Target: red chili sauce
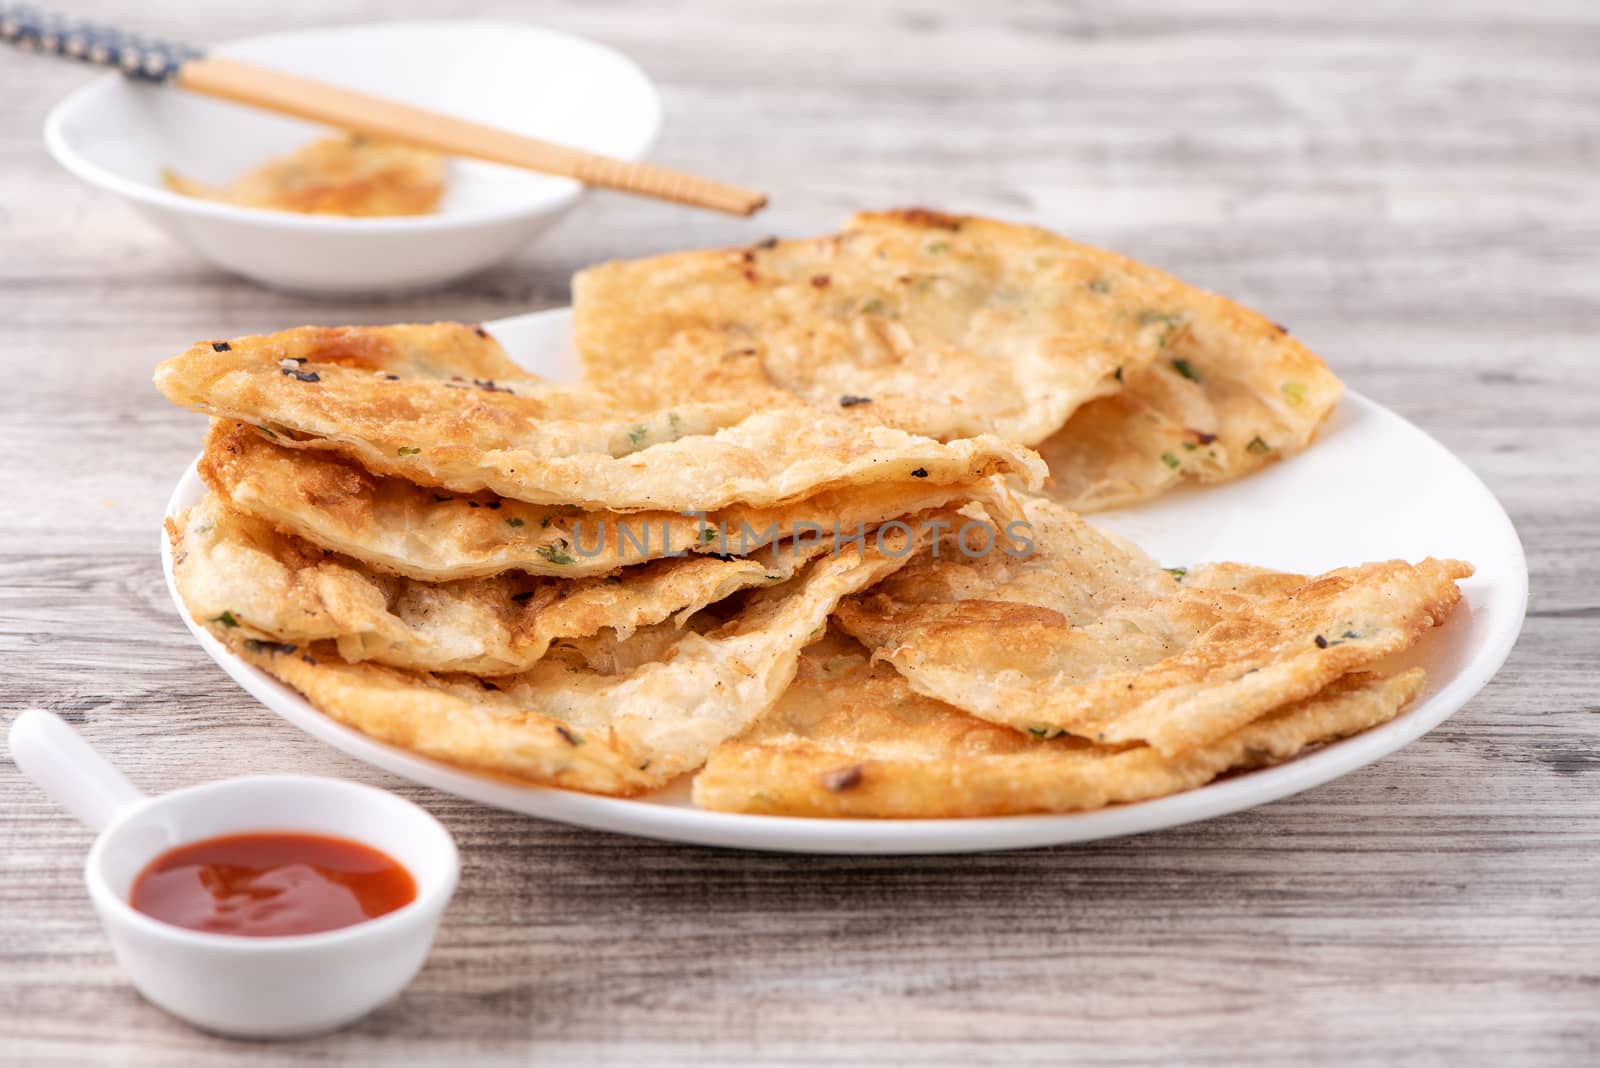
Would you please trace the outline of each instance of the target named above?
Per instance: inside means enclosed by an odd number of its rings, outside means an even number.
[[[288,832],[262,832],[217,837],[179,846],[156,857],[134,881],[130,902],[136,910],[167,923],[197,931],[257,937],[309,934],[354,925],[400,908],[416,898],[416,884],[410,873],[390,856],[359,842],[324,835]]]

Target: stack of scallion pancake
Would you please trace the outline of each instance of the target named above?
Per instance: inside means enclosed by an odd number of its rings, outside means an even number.
[[[575,332],[586,382],[557,384],[528,375],[483,328],[460,324],[314,329],[199,344],[156,371],[168,398],[212,417],[200,467],[207,498],[168,521],[177,587],[192,615],[241,657],[294,687],[327,716],[420,755],[521,782],[636,796],[690,773],[702,808],[790,815],[914,818],[1067,811],[1156,797],[1277,760],[1390,719],[1423,688],[1421,670],[1388,671],[1384,662],[1446,617],[1470,568],[1454,561],[1382,562],[1307,577],[1227,562],[1169,570],[1079,514],[1145,500],[1181,483],[1234,479],[1308,446],[1338,397],[1339,383],[1316,356],[1260,316],[1136,262],[1031,228],[915,211],[859,216],[835,236],[600,265],[576,277]]]

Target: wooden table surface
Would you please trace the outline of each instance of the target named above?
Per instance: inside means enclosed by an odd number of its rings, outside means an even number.
[[[459,836],[466,870],[429,965],[399,1000],[337,1036],[281,1046],[235,1044],[193,1032],[142,1001],[123,980],[85,897],[79,870],[91,837],[0,761],[0,1059],[9,1063],[427,1062],[786,1063],[1595,1063],[1600,1056],[1600,518],[1595,335],[1600,328],[1600,8],[1591,3],[1226,2],[737,2],[484,4],[482,10],[594,36],[633,55],[663,87],[669,116],[655,158],[766,187],[774,206],[748,222],[596,194],[516,262],[438,293],[387,301],[321,303],[263,291],[200,263],[108,196],[78,184],[47,159],[39,133],[47,108],[87,75],[40,58],[0,53],[0,335],[6,516],[0,523],[0,702],[56,709],[151,791],[249,771],[308,771],[378,784],[426,804]],[[1534,594],[1521,643],[1489,688],[1432,735],[1363,772],[1265,808],[1163,833],[1072,848],[948,859],[824,859],[702,850],[578,830],[476,807],[365,768],[288,727],[239,691],[192,642],[166,596],[156,550],[163,501],[199,443],[201,421],[166,404],[148,383],[153,363],[196,340],[319,322],[492,318],[565,303],[570,271],[601,258],[831,229],[853,208],[907,202],[1034,220],[1137,255],[1259,307],[1324,353],[1342,378],[1437,436],[1489,483],[1527,545]],[[73,6],[203,42],[273,29],[430,13],[406,0],[282,0],[266,6],[159,2]]]

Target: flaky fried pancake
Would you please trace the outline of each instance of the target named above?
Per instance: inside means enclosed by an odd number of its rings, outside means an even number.
[[[512,573],[435,584],[386,575],[227,508],[211,494],[200,505],[167,521],[176,585],[193,618],[240,636],[303,645],[319,641],[334,641],[342,660],[371,661],[414,670],[499,675],[525,670],[542,658],[554,641],[608,632],[623,642],[639,628],[686,617],[741,590],[788,581],[806,562],[831,548],[825,543],[771,545],[752,556],[661,559],[606,576],[571,580]]]
[[[849,417],[795,407],[750,413],[746,402],[687,403],[651,412],[621,412],[594,390],[525,378],[482,380],[464,366],[452,374],[459,353],[473,351],[473,328],[436,323],[430,326],[295,330],[278,335],[202,344],[158,367],[155,381],[170,400],[217,416],[261,426],[287,448],[331,450],[356,460],[369,471],[464,493],[487,491],[522,501],[618,511],[716,509],[736,505],[769,506],[844,487],[894,483],[950,484],[1010,472],[1037,486],[1044,466],[1029,450],[987,435],[944,443]],[[409,370],[420,363],[432,374]]]
[[[162,177],[167,188],[186,195],[249,207],[303,213],[364,217],[404,216],[434,213],[445,190],[445,161],[440,154],[414,146],[355,135],[345,135],[317,140],[284,157],[272,159],[220,188],[167,171]]]
[[[1472,573],[1459,561],[1383,562],[1342,569],[1311,577],[1225,563],[1166,573],[1138,549],[1094,528],[1055,502],[1036,498],[1025,502],[1033,553],[1020,558],[998,550],[973,558],[947,550],[937,560],[928,552],[870,593],[840,605],[840,625],[904,674],[912,688],[991,721],[1043,735],[1063,732],[1110,744],[1145,742],[1168,755],[1211,742],[1285,703],[1309,697],[1339,677],[1411,645],[1445,617],[1461,596],[1455,581]],[[969,533],[968,544],[981,547],[984,538]]]
[[[491,333],[481,326],[449,322],[401,324],[371,327],[298,327],[271,335],[198,342],[188,354],[168,361],[156,370],[157,385],[191,400],[168,395],[175,403],[199,405],[200,399],[194,391],[211,386],[218,377],[226,381],[221,388],[230,395],[245,394],[271,376],[295,379],[335,366],[367,375],[376,381],[428,381],[453,384],[451,388],[486,390],[503,382],[523,392],[537,394],[554,388],[514,363]],[[599,402],[588,391],[555,391],[551,405],[570,399],[568,413]],[[215,363],[202,354],[209,351],[217,358]]]
[[[827,491],[790,504],[762,508],[736,507],[699,515],[672,511],[621,513],[529,504],[487,493],[452,494],[393,477],[372,475],[357,463],[326,451],[287,449],[255,427],[214,420],[199,466],[201,477],[232,508],[380,570],[428,582],[496,575],[509,569],[568,579],[611,573],[618,568],[681,554],[746,554],[783,538],[833,541],[836,529],[841,540],[906,515],[971,499],[984,500],[991,511],[1005,507],[1006,498],[991,481],[934,485],[919,479]]]
[[[484,680],[468,675],[424,673],[340,660],[333,648],[247,639],[216,621],[207,625],[246,660],[294,687],[325,714],[378,739],[433,758],[526,781],[607,794],[637,794],[700,766],[712,748],[743,729],[775,701],[792,679],[801,649],[822,632],[837,600],[900,568],[908,556],[870,550],[834,553],[813,561],[793,580],[755,591],[731,618],[704,633],[692,628],[665,636],[659,627],[616,643],[607,664],[577,641],[569,651],[564,642],[526,672]],[[629,646],[643,638],[649,647],[644,657],[631,656]]]
[[[1118,390],[1118,369],[1130,373],[1157,358],[1167,326],[1144,267],[1122,257],[1062,239],[1041,229],[915,210],[855,216],[841,233],[815,239],[768,242],[748,248],[689,252],[602,265],[578,273],[574,281],[575,337],[591,383],[651,407],[691,397],[749,398],[760,404],[787,395],[824,410],[871,407],[878,419],[939,438],[991,433],[1023,443],[1042,441],[1085,401]]]
[[[1200,478],[1208,469],[1181,442],[1150,441],[1144,413],[1220,438],[1213,475],[1229,478],[1303,446],[1338,394],[1337,382],[1313,353],[1253,312],[1141,263],[1031,227],[914,210],[856,216],[839,235],[612,263],[579,272],[574,281],[575,334],[588,381],[640,405],[657,406],[690,397],[744,399],[763,405],[802,401],[822,409],[872,410],[884,423],[940,438],[990,432],[1029,445],[1048,440],[1087,403],[1100,408],[1057,446],[1057,457],[1082,465],[1059,473],[1061,495],[1084,501],[1148,492],[1187,473]],[[1198,377],[1205,389],[1194,391],[1218,427],[1209,430],[1155,373]],[[1134,405],[1110,402],[1126,387],[1139,391]],[[1157,468],[1124,468],[1131,450]]]
[[[1051,470],[1044,492],[1081,513],[1123,506],[1153,497],[1184,481],[1211,483],[1232,480],[1306,448],[1339,399],[1342,386],[1321,361],[1270,321],[1225,299],[1169,280],[1161,305],[1171,310],[1171,331],[1159,360],[1126,376],[1123,391],[1088,402],[1038,448]]]
[[[1422,688],[1423,672],[1418,668],[1388,678],[1365,673],[1348,674],[1312,696],[1274,710],[1232,732],[1172,757],[1144,745],[1108,747],[1065,735],[1043,740],[971,716],[950,705],[916,693],[891,666],[871,663],[866,648],[832,633],[805,650],[795,680],[775,705],[741,735],[714,748],[694,783],[694,799],[702,809],[785,816],[896,818],[980,817],[1093,809],[1110,804],[1146,800],[1201,786],[1226,771],[1257,767],[1290,759],[1309,747],[1358,732],[1391,719]]]

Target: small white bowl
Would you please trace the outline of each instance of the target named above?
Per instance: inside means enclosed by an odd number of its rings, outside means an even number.
[[[331,779],[292,775],[243,777],[195,786],[152,798],[143,795],[57,716],[31,709],[14,720],[9,735],[10,754],[24,773],[98,834],[84,869],[89,893],[121,965],[145,998],[205,1031],[246,1038],[290,1038],[325,1033],[353,1022],[398,994],[422,967],[459,877],[459,857],[450,833],[422,808],[380,789]],[[391,913],[347,927],[305,936],[251,937],[197,932],[162,922],[136,911],[129,903],[133,881],[151,861],[171,848],[199,840],[254,831],[291,831],[344,837],[374,847],[404,865],[417,883],[416,899]]]
[[[578,182],[459,158],[449,162],[446,196],[434,216],[350,218],[251,209],[174,194],[162,185],[163,168],[219,185],[274,156],[292,151],[328,132],[315,125],[169,88],[147,86],[110,73],[66,97],[48,116],[44,138],[53,157],[75,176],[123,197],[164,230],[216,265],[270,286],[316,295],[385,294],[439,285],[501,261],[525,247],[574,205],[583,190]],[[650,148],[660,127],[661,105],[655,87],[635,63],[611,49],[578,37],[508,21],[410,21],[273,34],[229,43],[211,51],[612,156],[637,160]]]

